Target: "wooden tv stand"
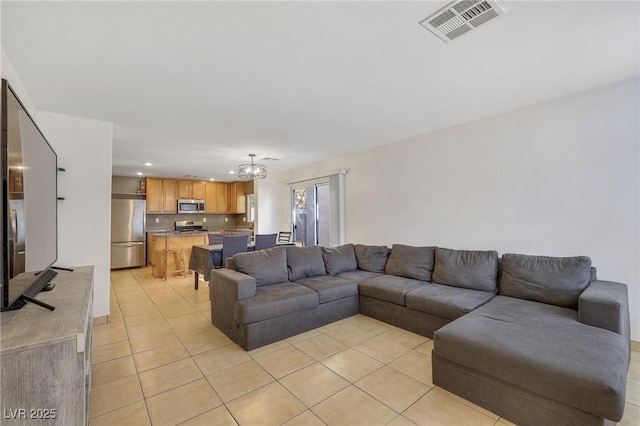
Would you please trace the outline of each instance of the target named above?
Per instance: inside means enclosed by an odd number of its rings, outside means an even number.
[[[53,281],[55,287],[52,291],[39,293],[35,298],[55,306],[55,310],[51,311],[30,303],[18,310],[2,312],[0,316],[0,376],[1,380],[0,423],[4,425],[88,425],[91,381],[92,304],[93,292],[93,265],[74,268],[73,272],[59,272]]]

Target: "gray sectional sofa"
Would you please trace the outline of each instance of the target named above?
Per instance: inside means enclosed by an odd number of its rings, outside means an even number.
[[[247,351],[358,313],[369,316],[434,339],[432,358],[434,383],[486,408],[507,419],[522,425],[611,425],[621,419],[624,410],[626,379],[630,353],[629,317],[626,285],[618,283],[599,281],[588,257],[553,257],[504,254],[500,260],[497,252],[457,250],[434,247],[416,247],[397,244],[392,247],[347,244],[339,247],[282,247],[237,255],[227,261],[226,268],[212,271],[210,286],[212,323]]]

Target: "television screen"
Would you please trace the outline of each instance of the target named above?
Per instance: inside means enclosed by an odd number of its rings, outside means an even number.
[[[57,156],[43,135],[8,84],[4,79],[2,85],[2,163],[3,189],[2,224],[2,310],[8,309],[24,294],[32,296],[42,289],[52,277],[45,273],[57,259]]]

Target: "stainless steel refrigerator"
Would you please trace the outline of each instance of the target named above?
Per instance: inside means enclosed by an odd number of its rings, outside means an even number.
[[[146,248],[145,228],[146,226],[146,200],[112,199],[111,226],[111,269],[123,268],[141,266],[145,266]]]

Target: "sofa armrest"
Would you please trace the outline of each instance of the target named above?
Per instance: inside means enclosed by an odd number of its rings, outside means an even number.
[[[256,282],[254,278],[248,275],[229,269],[213,269],[211,273],[209,286],[211,306],[211,320],[214,325],[234,342],[238,342],[237,333],[237,325],[234,316],[235,303],[240,300],[256,296]]]
[[[587,288],[583,291],[579,298],[578,318],[581,323],[605,329],[621,335],[629,342],[630,336],[630,324],[627,285],[616,282],[596,280],[591,282]]]
[[[211,282],[210,280],[211,291],[220,290],[215,293],[226,295],[225,299],[236,301],[256,296],[256,279],[250,276],[230,269],[222,268],[224,269],[215,269],[211,271]]]

